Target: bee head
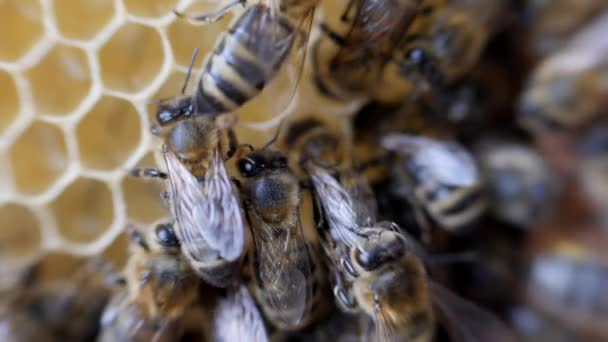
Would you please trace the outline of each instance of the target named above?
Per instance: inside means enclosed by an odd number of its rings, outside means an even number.
[[[189,117],[193,114],[193,110],[192,99],[190,96],[181,96],[174,99],[168,100],[162,100],[157,103],[158,107],[156,113],[156,119],[158,123],[161,127],[168,125],[181,119]]]
[[[212,153],[218,145],[218,134],[217,129],[212,118],[204,116],[199,116],[189,119],[180,121],[173,126],[169,132],[166,139],[167,147],[169,150],[176,154],[181,161],[187,164],[195,164],[209,159]]]
[[[242,177],[249,178],[254,177],[265,171],[278,171],[287,169],[288,165],[287,158],[282,153],[272,150],[265,149],[261,150],[253,151],[238,161],[238,170]]]
[[[173,224],[169,223],[161,223],[156,226],[154,233],[156,241],[161,247],[167,249],[172,249],[177,248],[181,245],[175,233],[174,229]]]

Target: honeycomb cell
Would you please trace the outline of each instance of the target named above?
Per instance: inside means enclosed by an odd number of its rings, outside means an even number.
[[[42,27],[40,3],[35,0],[6,0],[0,2],[0,32],[4,33],[2,39],[0,39],[0,60],[12,62],[17,60],[27,52],[42,36],[44,32]]]
[[[93,39],[97,33],[103,29],[113,17],[115,10],[114,5],[114,1],[91,1],[69,0],[54,0],[52,4],[55,17],[55,22],[60,33],[64,37],[72,39],[85,40]]]
[[[0,260],[7,261],[14,261],[26,259],[34,255],[40,250],[41,240],[41,235],[38,221],[30,209],[21,205],[12,203],[8,203],[0,207],[0,216],[2,219],[2,226],[0,230]]]
[[[12,146],[9,153],[10,162],[13,169],[13,175],[16,187],[21,192],[27,194],[38,193],[43,191],[47,188],[65,171],[69,162],[63,132],[56,126],[51,124],[40,122],[34,122],[18,139]]]
[[[68,186],[61,195],[56,198],[50,205],[56,219],[59,231],[65,240],[78,243],[89,243],[97,240],[103,233],[107,231],[113,220],[114,214],[111,193],[107,185],[100,181],[86,178],[80,178]]]
[[[19,112],[20,106],[17,90],[14,81],[9,73],[0,70],[0,89],[3,89],[0,93],[0,132],[4,131],[4,129],[10,125]]]
[[[70,113],[82,100],[89,92],[92,85],[90,69],[85,53],[78,48],[61,45],[57,45],[35,66],[25,73],[31,85],[33,102],[38,113],[58,115],[65,115]]]
[[[165,191],[166,185],[157,180],[149,180],[127,176],[121,181],[127,209],[127,216],[132,220],[136,222],[151,223],[161,218],[165,217],[169,214],[160,196],[161,191]],[[152,153],[148,153],[138,164],[137,167],[155,167],[154,157]]]
[[[141,137],[140,118],[138,113],[130,102],[112,97],[103,97],[86,115],[78,125],[76,130],[79,147],[80,159],[84,167],[104,170],[116,168],[128,158],[137,146]]]
[[[151,28],[137,24],[129,23],[120,28],[102,48],[99,53],[101,76],[105,86],[113,90],[130,93],[138,92],[147,86],[159,73],[165,58],[159,33]]]
[[[124,0],[123,3],[129,13],[135,16],[144,17],[158,17],[163,16],[171,12],[171,11],[175,6],[178,0]]]
[[[193,25],[184,19],[178,18],[168,27],[168,33],[176,63],[182,66],[188,66],[190,62],[194,49],[198,47],[200,49],[198,59],[197,67],[207,53],[212,50],[220,33],[226,30],[233,15],[230,13],[220,21],[203,25]],[[194,14],[210,12],[216,9],[219,4],[211,2],[198,1],[184,12],[188,14]]]

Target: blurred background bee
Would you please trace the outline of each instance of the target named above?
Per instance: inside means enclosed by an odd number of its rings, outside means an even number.
[[[97,336],[99,329],[99,321],[105,306],[110,298],[113,280],[116,275],[109,264],[99,259],[93,259],[77,270],[71,275],[59,280],[42,282],[40,271],[41,264],[35,264],[26,271],[19,287],[1,294],[0,313],[0,339],[4,341],[24,342],[37,340],[42,341],[91,341]]]
[[[300,214],[301,198],[299,181],[289,169],[287,158],[281,153],[266,146],[262,149],[250,151],[238,159],[237,164],[240,177],[240,186],[243,203],[251,231],[254,248],[249,255],[252,275],[255,286],[255,295],[266,317],[276,327],[286,330],[294,330],[309,324],[314,317],[313,307],[319,307],[322,280],[324,276],[318,262],[316,251],[308,243],[302,229]]]
[[[165,136],[164,155],[168,173],[153,169],[134,169],[131,175],[157,177],[170,180],[171,190],[170,202],[173,214],[177,223],[175,231],[181,242],[181,248],[196,272],[206,281],[215,286],[224,287],[231,282],[243,251],[245,238],[245,224],[241,209],[237,191],[233,186],[224,162],[224,158],[230,158],[236,149],[236,138],[231,129],[223,127],[230,124],[221,122],[227,117],[194,116],[177,122],[168,129]],[[225,157],[223,150],[224,145],[229,145]]]
[[[101,330],[100,341],[176,341],[183,332],[183,323],[184,315],[197,299],[200,281],[180,251],[180,243],[171,223],[159,223],[145,233],[135,228],[130,230],[132,246],[130,256],[124,272],[126,284],[124,289],[116,293],[106,308],[101,319]]]
[[[221,342],[242,341],[261,342],[268,341],[268,337],[265,325],[261,314],[254,300],[245,286],[241,285],[240,287],[230,290],[226,298],[220,299],[215,310],[213,324],[214,341]]]
[[[578,179],[583,191],[589,199],[596,215],[597,222],[604,230],[608,225],[608,125],[605,121],[596,125],[586,132],[584,134],[577,149],[579,158],[580,169],[579,170]]]

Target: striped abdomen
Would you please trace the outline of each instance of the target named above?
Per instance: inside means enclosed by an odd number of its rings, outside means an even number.
[[[287,20],[278,15],[272,15],[270,8],[262,4],[257,4],[249,7],[222,37],[219,44],[208,59],[200,78],[198,87],[194,97],[195,112],[201,114],[210,114],[221,113],[235,110],[258,94],[275,75],[287,56],[294,40],[294,28]]]

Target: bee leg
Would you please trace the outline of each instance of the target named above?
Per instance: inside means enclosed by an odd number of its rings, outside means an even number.
[[[230,159],[234,156],[237,151],[238,147],[238,141],[235,133],[233,129],[228,129],[227,133],[228,139],[228,149],[226,153],[226,157],[223,159],[226,161]]]
[[[336,32],[330,29],[327,25],[321,23],[320,27],[323,33],[324,33],[338,45],[341,46],[347,45],[346,44],[345,38]]]
[[[187,19],[191,22],[197,23],[201,22],[206,23],[215,22],[220,20],[237,5],[243,5],[243,7],[247,4],[247,0],[233,0],[227,4],[214,12],[197,15],[193,16],[189,16],[175,10],[172,11],[178,17]]]
[[[151,250],[145,238],[140,229],[133,225],[134,224],[129,224],[127,227],[127,232],[128,230],[129,234],[130,241],[140,247],[147,252]]]
[[[165,180],[168,178],[168,174],[157,169],[153,168],[137,168],[133,169],[129,172],[130,176],[134,177],[143,178],[159,178]]]

